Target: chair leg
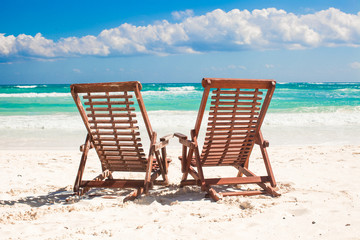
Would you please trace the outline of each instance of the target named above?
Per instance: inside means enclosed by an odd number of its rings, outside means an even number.
[[[193,156],[194,150],[190,148],[186,157],[186,147],[185,149],[183,148],[182,160],[181,162],[183,175],[181,181],[183,181],[187,180],[188,174],[189,174],[189,170],[191,166],[191,161]],[[185,155],[185,159],[184,157]]]
[[[164,157],[160,155],[160,153],[161,152],[157,151],[156,150],[155,155],[161,174],[163,179],[166,184],[168,184],[168,179],[165,168],[164,163],[165,160],[166,162],[166,158],[164,161]]]
[[[206,191],[207,187],[205,181],[202,168],[200,161],[200,156],[198,147],[196,147],[195,150],[196,168],[197,167],[199,179],[200,180],[201,188],[202,191]]]
[[[264,142],[263,136],[261,131],[259,131],[258,136],[258,137],[260,148],[264,162],[268,176],[270,177],[270,183],[272,187],[276,187],[276,183],[274,175],[272,169],[269,159],[269,157],[266,148],[265,144],[263,144]],[[245,166],[246,168],[248,167],[246,166]]]
[[[209,188],[207,191],[209,195],[215,202],[221,199],[222,198],[221,194],[216,192],[213,188]]]
[[[134,200],[144,192],[144,188],[140,187],[141,188],[136,189],[129,194],[123,199],[123,203],[127,202],[128,201],[132,201]]]
[[[264,183],[257,183],[257,185],[264,189],[267,193],[274,197],[277,197],[281,195],[282,194],[277,193],[273,187],[269,186],[268,186]],[[239,167],[238,166],[239,171],[240,171],[246,176],[251,177],[256,176],[255,174],[248,169],[244,167],[245,168]]]
[[[74,185],[73,191],[80,194],[79,190],[80,186],[80,183],[82,179],[83,174],[87,159],[88,152],[90,148],[90,138],[89,133],[86,138],[84,146],[85,146],[83,152],[79,166],[79,167],[76,179]]]
[[[153,164],[153,157],[152,150],[150,156],[149,154],[147,169],[145,178],[144,187],[144,193],[147,194],[148,194],[150,186],[151,180],[151,172]]]

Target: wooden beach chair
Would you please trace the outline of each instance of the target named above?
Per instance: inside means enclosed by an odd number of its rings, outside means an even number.
[[[218,79],[206,78],[201,81],[204,88],[203,95],[196,122],[195,127],[191,132],[191,141],[183,134],[175,132],[174,136],[178,137],[183,146],[181,159],[183,176],[182,177],[181,186],[190,185],[197,185],[201,186],[202,191],[206,191],[211,198],[216,201],[223,196],[250,195],[254,195],[266,193],[275,196],[280,195],[275,191],[276,183],[266,149],[269,145],[268,141],[264,140],[260,129],[274,91],[276,82],[271,80],[229,79]],[[260,147],[267,174],[266,176],[258,176],[249,170],[249,158],[255,143]],[[206,178],[202,168],[207,167],[216,167],[218,166],[233,166],[239,171],[236,177],[213,178]],[[217,185],[236,185],[239,184],[257,184],[263,190],[227,191],[220,193],[216,192],[212,186]],[[211,95],[211,103],[204,143],[202,151],[199,150],[198,139],[199,132],[205,109],[209,95]],[[195,179],[187,179],[189,174]]]
[[[79,148],[83,153],[74,186],[74,191],[76,195],[82,195],[91,188],[134,188],[136,189],[123,200],[132,200],[143,193],[148,193],[150,187],[154,184],[168,185],[167,175],[169,158],[167,160],[165,147],[172,135],[166,136],[160,139],[160,143],[156,141],[157,135],[152,129],[145,107],[140,90],[143,86],[138,82],[116,82],[112,83],[76,84],[71,85],[71,93],[87,130],[86,143]],[[102,169],[102,173],[92,180],[82,180],[83,173],[87,158],[88,152],[90,148],[94,148],[100,160]],[[143,118],[150,141],[150,145],[148,157],[146,158],[142,146],[137,124],[134,102],[132,99],[134,93]],[[145,178],[140,180],[132,179],[114,179],[113,172],[145,172]],[[156,179],[161,176],[163,180],[157,181]]]

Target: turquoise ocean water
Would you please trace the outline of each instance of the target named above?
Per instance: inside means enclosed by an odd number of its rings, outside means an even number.
[[[266,138],[276,145],[298,144],[360,144],[360,83],[278,83],[262,128]],[[76,148],[84,141],[85,129],[72,98],[69,85],[35,85],[0,85],[0,149],[47,148]],[[142,94],[153,128],[161,135],[176,132],[188,134],[190,129],[193,128],[203,92],[203,88],[200,83],[174,83],[170,84],[159,83],[155,84],[143,84]],[[142,136],[147,133],[143,131]]]
[[[299,112],[311,112],[315,113],[322,112],[332,112],[342,110],[355,111],[359,111],[360,103],[360,83],[278,83],[268,112]],[[70,89],[69,85],[41,85],[0,85],[0,115],[4,116],[15,115],[37,115],[67,113],[73,113],[77,111],[70,94]],[[200,84],[185,83],[169,84],[157,83],[159,84],[143,84],[142,94],[148,111],[165,110],[190,111],[194,111],[198,110],[202,94],[203,88]]]

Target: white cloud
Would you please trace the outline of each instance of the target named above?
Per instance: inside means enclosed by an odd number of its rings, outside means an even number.
[[[73,72],[77,73],[81,73],[81,70],[76,68],[75,69],[74,67]]]
[[[274,68],[274,65],[272,64],[265,64],[265,66],[267,69]]]
[[[302,15],[297,15],[273,8],[252,11],[235,9],[228,12],[218,9],[196,17],[192,10],[181,11],[172,13],[173,17],[181,21],[174,23],[164,20],[145,26],[137,26],[125,23],[116,28],[106,29],[96,36],[90,35],[79,38],[75,37],[63,38],[57,41],[45,38],[39,33],[34,36],[22,34],[17,36],[0,34],[0,59],[13,59],[18,57],[41,58],[47,58],[68,57],[88,55],[95,56],[118,56],[144,54],[166,55],[180,53],[199,53],[213,51],[240,51],[246,49],[302,49],[320,47],[334,47],[339,46],[360,47],[360,11],[357,15],[345,13],[334,8]]]
[[[176,20],[181,20],[188,17],[192,17],[194,15],[194,11],[190,9],[188,9],[184,11],[175,11],[171,13],[173,18]]]
[[[228,65],[227,68],[230,69],[240,69],[244,70],[248,69],[244,66],[240,65],[236,65],[230,64],[232,65]]]
[[[242,65],[238,65],[230,64],[230,65],[223,67],[218,67],[212,66],[210,69],[213,71],[226,71],[240,69],[240,70],[244,70],[248,69],[246,67]]]
[[[350,67],[354,69],[360,69],[360,62],[354,62],[350,64]]]
[[[15,36],[12,35],[5,37],[5,34],[0,34],[0,56],[3,55],[7,56],[8,55],[13,52],[14,44],[16,39]]]

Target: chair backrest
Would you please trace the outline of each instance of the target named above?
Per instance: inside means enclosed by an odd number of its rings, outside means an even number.
[[[142,147],[139,129],[137,123],[132,91],[135,95],[141,112],[150,138],[152,137],[152,130],[145,108],[140,91],[143,86],[138,82],[117,82],[113,83],[75,84],[71,85],[71,93],[73,97],[92,142],[101,162],[103,170],[120,171],[145,172],[147,161]]]
[[[259,131],[274,91],[276,82],[272,80],[242,79],[215,79],[205,78],[202,82],[204,89],[203,97],[200,107],[195,127],[194,136],[198,136],[208,97],[211,95],[211,104],[203,149],[201,153],[201,162],[203,166],[243,166],[248,160],[255,142],[255,138]]]

